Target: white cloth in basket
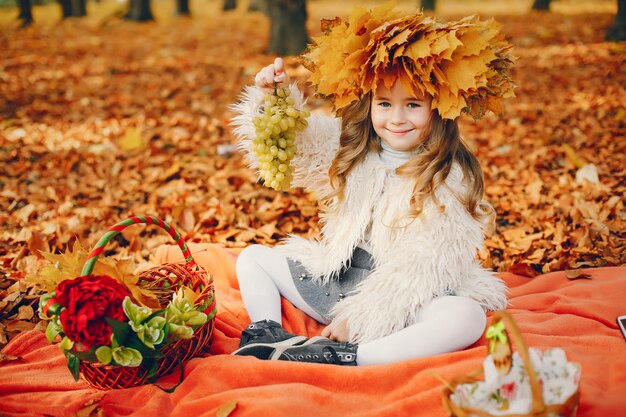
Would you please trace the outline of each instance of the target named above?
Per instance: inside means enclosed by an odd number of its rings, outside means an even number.
[[[494,364],[492,356],[488,355],[483,362],[484,381],[458,385],[450,398],[457,406],[468,407],[483,410],[495,415],[522,414],[530,412],[532,407],[532,396],[529,378],[520,355],[515,351],[512,360],[512,367],[509,373],[505,375],[499,375]],[[542,353],[539,349],[530,348],[529,353],[533,367],[538,374],[538,380],[543,390],[543,398],[546,405],[564,403],[578,388],[581,374],[580,365],[576,363],[568,362],[563,349],[550,349]]]

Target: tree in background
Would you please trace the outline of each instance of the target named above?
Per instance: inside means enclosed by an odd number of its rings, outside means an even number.
[[[615,21],[613,25],[607,32],[605,36],[605,40],[610,41],[626,41],[626,0],[617,0],[617,13]]]
[[[71,17],[83,17],[87,15],[86,8],[86,0],[57,0],[61,7],[62,11],[62,15],[63,19]]]
[[[236,8],[236,0],[225,0],[223,6],[223,10],[226,11],[231,10],[235,10]]]
[[[176,10],[176,14],[179,16],[189,16],[191,15],[189,7],[189,0],[176,0],[177,7]]]
[[[29,26],[33,23],[32,10],[32,5],[30,0],[19,0],[19,14],[18,18],[21,22],[21,27],[25,27]]]
[[[260,0],[250,0],[248,6],[248,12],[261,11]]]
[[[74,13],[74,17],[83,17],[87,15],[86,4],[86,0],[71,0],[73,13]]]
[[[263,12],[269,17],[271,24],[269,45],[266,53],[284,56],[291,55],[295,55],[303,52],[309,42],[309,37],[306,30],[307,11],[306,10],[306,0],[263,0],[260,5]]]
[[[542,10],[549,11],[550,7],[550,4],[551,0],[534,0],[534,2],[532,6],[532,10]]]
[[[423,10],[428,11],[434,11],[436,7],[436,0],[421,0],[420,3]]]
[[[128,10],[124,16],[124,19],[143,22],[155,20],[152,14],[150,0],[129,0],[129,6]]]

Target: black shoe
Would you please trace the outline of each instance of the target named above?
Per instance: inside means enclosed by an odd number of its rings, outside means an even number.
[[[244,331],[243,329],[240,343],[240,348],[250,343],[273,343],[283,341],[298,336],[298,335],[289,333],[282,328],[280,324],[272,320],[264,320],[250,323]]]
[[[291,346],[305,341],[306,337],[289,333],[283,329],[279,323],[271,320],[265,320],[251,323],[242,333],[240,344],[240,348],[233,352],[232,355],[249,356],[254,356],[260,359],[267,359],[277,347]]]
[[[356,366],[357,345],[345,342],[336,342],[320,336],[312,338],[305,342],[299,345],[285,346],[276,347],[270,357],[271,360],[280,360],[300,362],[333,364],[347,366]]]

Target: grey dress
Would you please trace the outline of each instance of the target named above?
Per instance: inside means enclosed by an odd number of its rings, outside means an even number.
[[[299,262],[292,259],[288,259],[288,265],[295,285],[300,294],[310,307],[327,320],[331,321],[330,311],[334,305],[350,295],[351,291],[372,272],[373,266],[373,258],[369,253],[361,248],[357,247],[354,252],[348,267],[341,270],[336,278],[334,277],[327,285],[319,285],[312,281],[312,277],[309,273]]]

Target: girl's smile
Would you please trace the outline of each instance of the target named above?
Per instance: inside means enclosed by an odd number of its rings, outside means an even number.
[[[395,135],[400,136],[401,136],[413,131],[415,129],[410,129],[406,130],[402,130],[398,131],[390,130],[389,131]]]
[[[400,82],[395,82],[391,89],[387,88],[382,84],[379,85],[372,99],[371,106],[371,119],[374,130],[381,139],[392,148],[398,151],[409,151],[417,147],[425,140],[432,112],[431,107],[432,98],[428,96],[422,97],[416,97],[406,92]]]

